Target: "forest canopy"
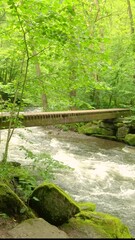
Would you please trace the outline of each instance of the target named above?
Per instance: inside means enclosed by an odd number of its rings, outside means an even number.
[[[8,107],[14,102],[17,104],[23,103],[23,106],[35,106],[42,107],[44,111],[51,111],[75,109],[91,109],[102,108],[125,107],[134,108],[135,100],[135,27],[135,0],[119,0],[115,1],[109,0],[55,0],[51,1],[45,0],[0,0],[0,89],[1,109]]]

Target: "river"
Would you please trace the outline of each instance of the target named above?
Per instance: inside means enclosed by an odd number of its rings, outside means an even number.
[[[29,158],[25,159],[25,152],[22,148],[22,146],[30,150],[35,154],[44,152],[49,153],[56,161],[60,161],[74,169],[72,171],[69,169],[55,171],[55,178],[54,182],[67,192],[77,201],[88,201],[96,203],[96,211],[108,213],[120,218],[129,228],[133,236],[135,236],[135,161],[135,148],[122,143],[103,139],[84,135],[69,131],[64,131],[51,127],[33,127],[29,128],[16,128],[10,144],[9,155],[9,161],[17,161],[23,164],[30,164],[33,160]],[[0,134],[0,157],[2,156],[7,132],[7,130],[1,130]]]

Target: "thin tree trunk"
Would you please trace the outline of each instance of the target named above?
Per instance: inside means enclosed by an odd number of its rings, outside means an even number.
[[[128,13],[130,21],[130,28],[132,41],[133,53],[134,55],[135,51],[135,35],[134,37],[135,31],[134,22],[132,9],[130,0],[127,0],[128,9]],[[133,102],[134,104],[134,97],[133,100],[131,99],[130,103],[132,106],[135,104],[132,105]],[[135,72],[133,75],[133,80],[134,78],[133,82],[135,83]],[[135,64],[135,58],[134,60],[134,66]]]
[[[127,0],[128,9],[129,19],[130,17],[130,22],[131,34],[134,34],[135,31],[134,24],[133,16],[132,11],[130,0]]]
[[[43,111],[46,111],[48,107],[48,105],[47,96],[44,89],[44,85],[42,80],[41,77],[41,70],[39,62],[37,60],[36,67],[36,73],[40,81],[42,88],[41,100],[42,102]],[[34,55],[37,55],[36,51],[34,51]]]
[[[17,124],[18,122],[19,115],[21,107],[22,100],[25,87],[27,79],[28,70],[30,57],[29,54],[28,46],[27,44],[26,33],[22,24],[18,10],[16,6],[15,7],[15,11],[16,11],[19,22],[23,36],[24,45],[25,45],[26,56],[27,56],[25,72],[23,82],[21,94],[20,99],[20,104],[17,111],[16,115],[14,117],[16,101],[18,92],[19,81],[18,83],[15,95],[13,104],[11,113],[10,114],[9,126],[8,131],[6,142],[5,149],[2,157],[2,161],[5,165],[6,164],[8,157],[9,144],[12,136],[14,132],[15,128],[14,124]]]

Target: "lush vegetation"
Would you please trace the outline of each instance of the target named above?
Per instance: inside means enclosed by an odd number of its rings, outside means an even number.
[[[8,100],[8,104],[2,101],[1,108],[11,108],[13,102],[20,103],[42,107],[48,111],[55,110],[80,109],[126,107],[134,108],[135,98],[134,94],[135,88],[135,47],[134,40],[135,36],[134,29],[135,0],[116,0],[118,1],[104,0],[76,0],[72,1],[68,0],[56,0],[52,1],[44,0],[2,0],[0,3],[0,34],[1,38],[0,59],[0,86],[1,100]]]
[[[55,179],[55,171],[64,170],[68,170],[72,171],[73,169],[65,165],[61,162],[55,161],[57,160],[52,159],[50,155],[45,153],[34,155],[31,151],[27,150],[26,151],[26,158],[29,157],[33,159],[33,163],[30,165],[21,166],[21,164],[17,162],[8,162],[6,163],[0,162],[0,182],[5,183],[9,186],[10,186],[13,191],[25,202],[27,201],[28,197],[32,192],[34,188],[35,188],[41,183],[45,181],[46,182],[51,181]]]
[[[35,156],[29,149],[25,149],[27,155],[33,159],[33,164],[31,168],[14,166],[7,164],[9,144],[14,131],[13,123],[19,124],[17,120],[20,111],[30,106],[40,107],[45,111],[51,111],[81,109],[114,108],[115,107],[128,107],[135,111],[135,26],[134,22],[135,10],[135,0],[55,0],[51,1],[47,0],[0,0],[0,112],[5,111],[10,111],[11,115],[5,148],[1,161],[0,170],[0,181],[7,181],[18,194],[25,201],[31,192],[37,185],[39,181],[47,180],[53,177],[53,170],[65,167],[61,164],[54,161],[49,155]],[[15,111],[18,114],[14,117]]]

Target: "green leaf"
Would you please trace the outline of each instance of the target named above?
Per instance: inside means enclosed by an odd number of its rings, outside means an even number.
[[[38,198],[34,197],[32,198],[36,201],[40,201]]]

